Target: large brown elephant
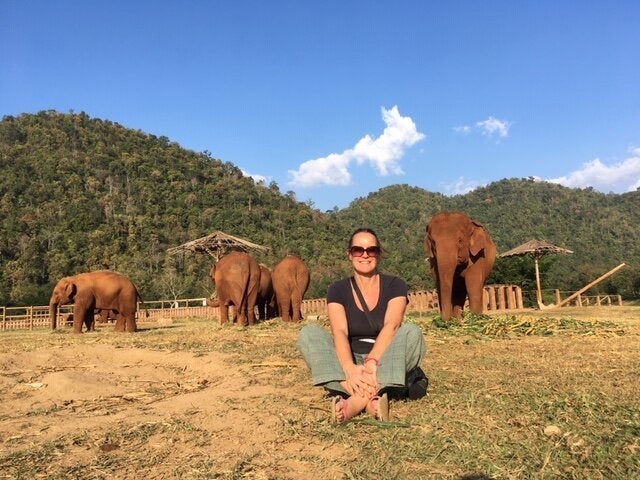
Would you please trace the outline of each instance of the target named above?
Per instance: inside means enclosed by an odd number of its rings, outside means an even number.
[[[260,266],[254,257],[244,252],[232,252],[222,257],[212,268],[209,275],[216,286],[217,300],[212,305],[218,304],[220,311],[220,318],[221,324],[228,322],[228,305],[233,305],[238,325],[244,326],[247,321],[249,325],[255,324],[255,307],[260,285]]]
[[[267,266],[263,264],[260,264],[261,275],[260,278],[260,286],[256,304],[258,308],[258,319],[264,320],[276,317],[277,312],[275,306],[274,292],[271,274],[271,272]]]
[[[136,318],[137,302],[141,297],[135,285],[127,276],[111,271],[96,271],[76,275],[60,279],[53,290],[49,303],[50,316],[52,330],[57,327],[57,310],[59,305],[74,304],[73,313],[73,333],[81,333],[83,322],[89,331],[93,330],[95,310],[109,311],[116,317],[115,332],[133,332],[137,330]]]
[[[437,286],[441,317],[447,322],[452,315],[460,319],[467,295],[468,296],[470,312],[483,313],[483,290],[484,284],[492,269],[496,258],[496,247],[485,227],[462,212],[441,212],[432,217],[427,227],[424,243],[429,260],[432,274]]]
[[[310,273],[306,265],[302,259],[296,256],[288,255],[276,265],[272,271],[272,279],[277,303],[280,316],[286,322],[292,321],[296,322],[300,321],[302,317],[301,310],[302,301],[310,282]]]

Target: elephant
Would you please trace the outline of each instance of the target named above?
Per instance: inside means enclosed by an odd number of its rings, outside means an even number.
[[[85,324],[88,331],[95,331],[95,327],[96,321],[99,323],[106,323],[110,320],[115,320],[116,316],[115,313],[111,313],[111,310],[95,309],[93,317],[89,315],[85,318]],[[68,314],[66,321],[67,324],[73,325],[73,314]]]
[[[462,212],[441,212],[432,217],[427,226],[424,243],[430,265],[432,275],[436,283],[441,316],[443,321],[448,321],[452,315],[460,320],[467,295],[469,300],[469,310],[475,313],[483,313],[483,290],[484,284],[492,269],[496,258],[496,247],[485,227]]]
[[[272,274],[272,278],[278,310],[280,315],[285,322],[298,322],[302,319],[301,308],[302,301],[310,282],[310,273],[306,265],[302,259],[293,255],[288,255],[273,268]]]
[[[277,312],[275,306],[275,302],[273,286],[271,275],[271,272],[267,266],[263,264],[260,264],[261,275],[260,278],[260,287],[257,299],[258,317],[261,321],[275,317]]]
[[[220,306],[220,324],[228,323],[228,306],[233,304],[238,325],[244,326],[247,321],[249,325],[255,324],[255,307],[260,287],[260,279],[261,275],[260,266],[254,257],[244,252],[231,252],[223,257],[211,268],[210,275],[216,287],[217,299],[213,302],[208,302],[209,306]]]
[[[136,286],[127,276],[111,271],[106,270],[83,273],[63,278],[58,281],[50,297],[49,308],[52,330],[57,327],[57,310],[59,305],[74,304],[73,313],[73,333],[78,334],[82,332],[82,324],[86,325],[88,331],[93,331],[95,322],[94,317],[96,310],[111,312],[116,317],[115,332],[137,332],[136,318],[137,302],[141,297]]]

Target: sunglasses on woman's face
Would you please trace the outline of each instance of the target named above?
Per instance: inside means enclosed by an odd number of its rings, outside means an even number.
[[[359,246],[353,246],[349,248],[349,253],[354,257],[359,257],[363,256],[365,251],[369,257],[379,257],[381,250],[379,246],[372,246],[367,248]]]

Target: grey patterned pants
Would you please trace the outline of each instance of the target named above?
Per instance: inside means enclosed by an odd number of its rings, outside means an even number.
[[[396,333],[392,342],[382,356],[377,371],[378,382],[381,388],[402,388],[406,386],[406,381],[409,373],[420,365],[426,353],[426,346],[421,328],[414,324],[402,324]],[[311,370],[313,385],[322,386],[331,391],[347,393],[339,382],[346,380],[346,376],[338,359],[331,333],[318,324],[307,324],[301,329],[298,341],[298,346],[304,359]],[[361,364],[366,356],[355,354],[354,358],[357,364]]]

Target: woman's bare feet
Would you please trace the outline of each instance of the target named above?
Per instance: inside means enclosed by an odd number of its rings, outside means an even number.
[[[348,398],[344,399],[339,396],[334,397],[332,404],[333,411],[332,414],[332,419],[334,423],[342,423],[352,418],[362,412],[367,406],[369,402],[368,398],[357,395],[353,395]]]
[[[385,421],[389,421],[389,404],[387,395],[386,393],[381,396],[375,396],[370,399],[366,406],[366,411],[373,417],[379,420]]]

